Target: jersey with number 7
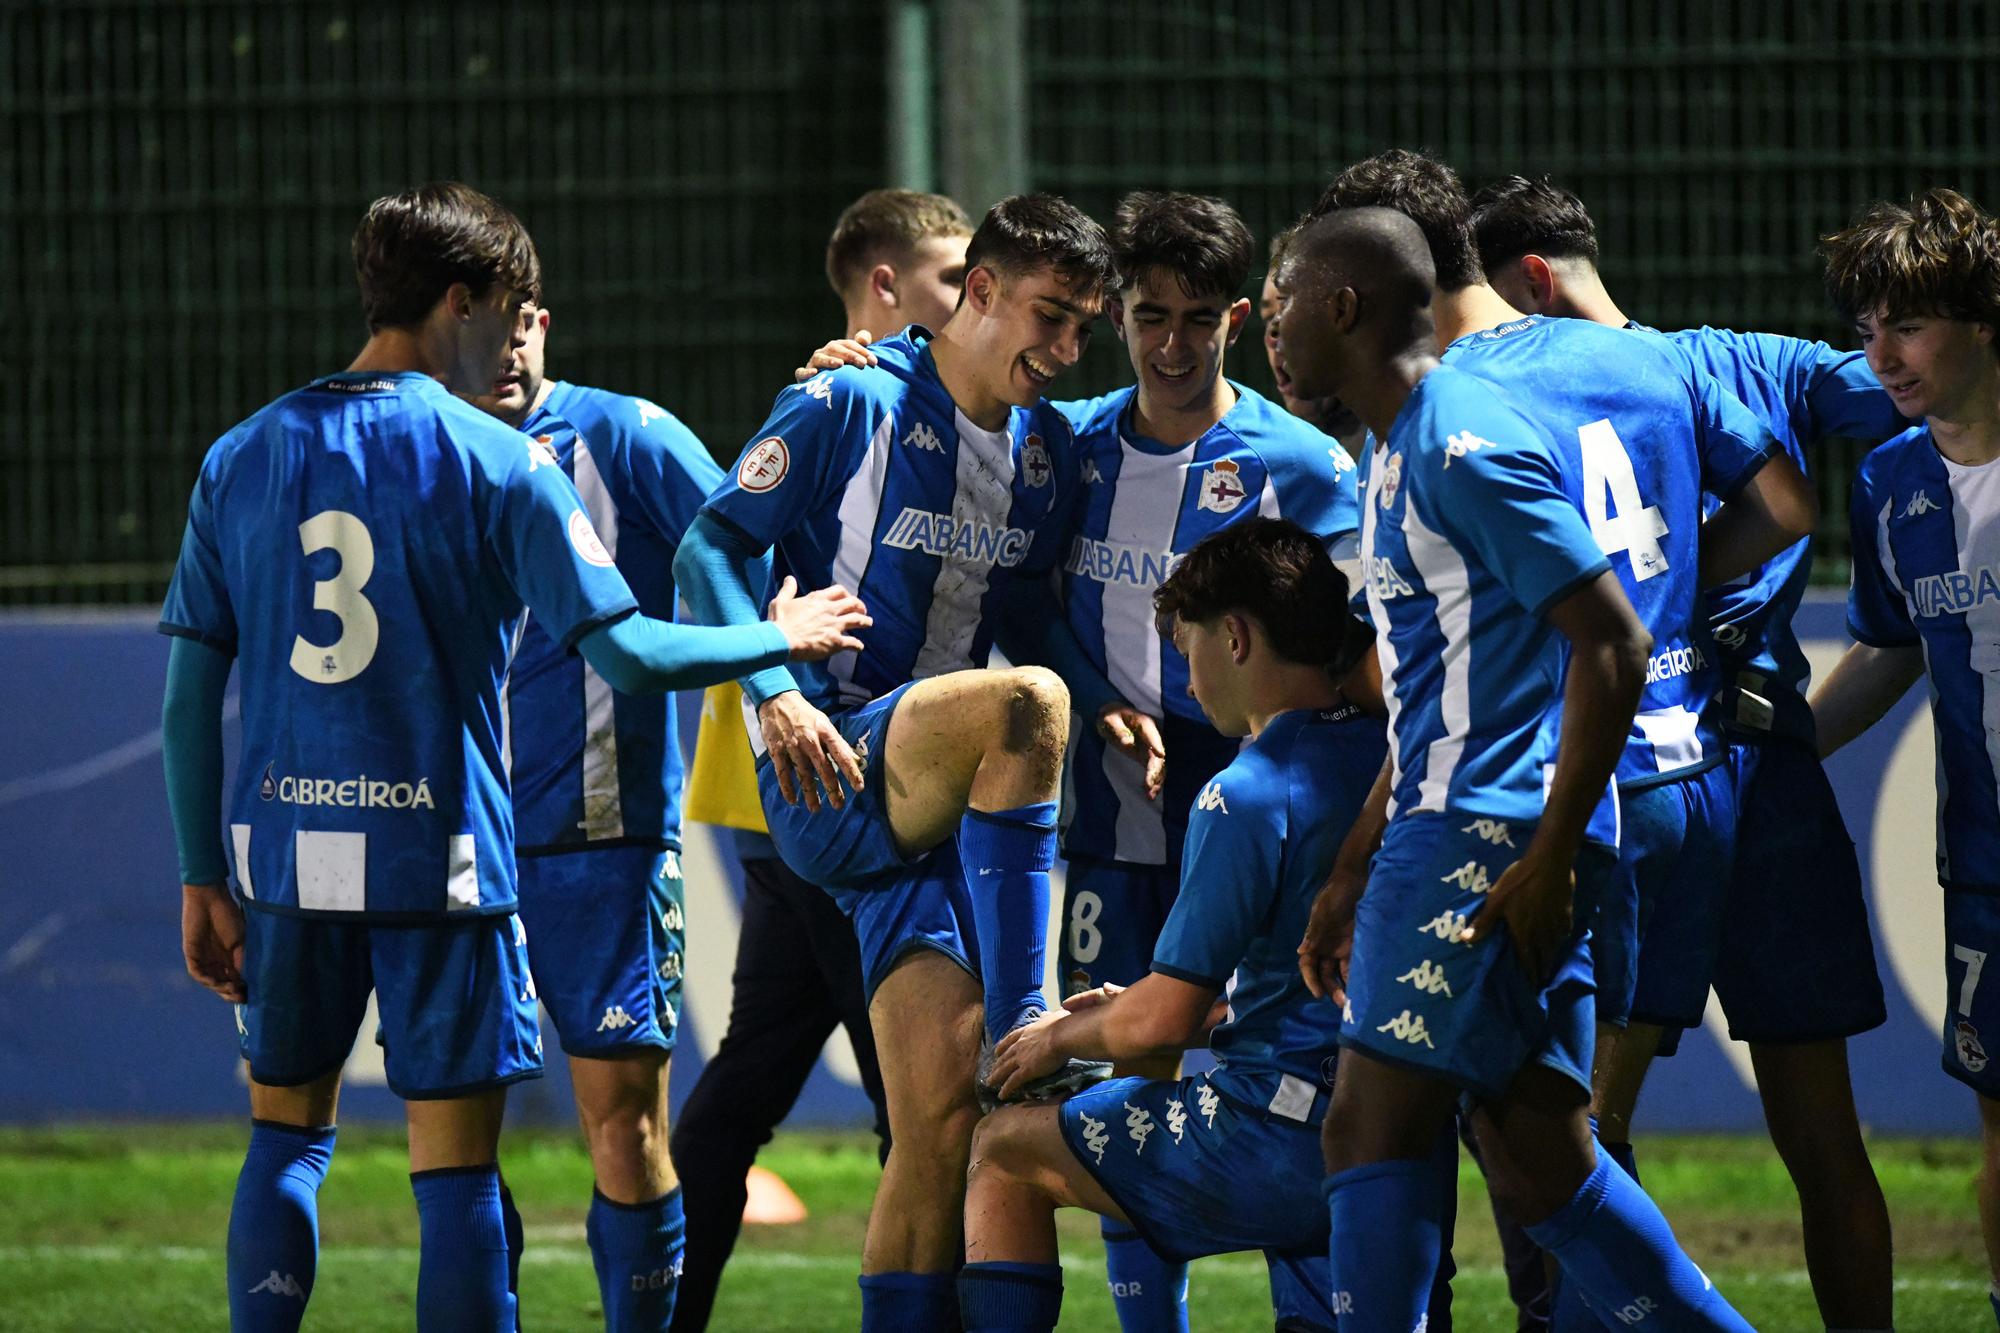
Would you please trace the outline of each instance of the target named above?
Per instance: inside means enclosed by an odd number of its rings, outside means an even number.
[[[1644,691],[1616,776],[1621,789],[1641,787],[1710,767],[1725,756],[1712,722],[1702,716],[1721,679],[1718,657],[1699,594],[1698,561],[1703,491],[1730,500],[1770,460],[1779,445],[1757,416],[1660,334],[1533,316],[1460,338],[1445,351],[1444,361],[1496,385],[1551,435],[1566,469],[1581,479],[1584,517],[1655,644]]]
[[[204,460],[160,626],[239,657],[244,735],[228,813],[238,886],[249,907],[282,912],[413,921],[514,910],[513,817],[504,765],[500,696],[514,625],[526,604],[565,647],[637,605],[585,515],[573,485],[548,449],[452,396],[436,379],[415,373],[332,375],[282,397],[220,438]]]

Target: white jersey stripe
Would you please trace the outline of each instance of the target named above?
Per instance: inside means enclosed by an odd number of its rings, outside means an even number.
[[[250,854],[251,825],[231,823],[230,828],[238,883],[245,897],[255,899],[255,893],[251,875]]]
[[[1699,733],[1701,716],[1684,706],[1676,706],[1639,712],[1634,721],[1652,750],[1657,771],[1665,775],[1702,762],[1704,752]]]
[[[625,836],[618,764],[614,692],[587,662],[582,666],[585,733],[582,763],[583,832],[588,840],[616,839]],[[585,440],[577,438],[574,456],[574,481],[588,516],[608,552],[616,557],[618,537],[618,512]]]
[[[832,581],[858,594],[875,546],[875,529],[881,512],[895,427],[895,416],[886,414],[871,438],[866,456],[843,490],[838,510],[839,540],[832,567]],[[825,664],[843,702],[850,704],[867,702],[867,692],[852,685],[857,656],[852,652],[839,653]],[[746,694],[746,715],[758,754],[762,754],[761,736]]]
[[[1424,589],[1435,599],[1434,615],[1444,641],[1443,658],[1444,679],[1439,711],[1443,732],[1428,749],[1416,810],[1442,812],[1470,729],[1470,619],[1472,603],[1468,570],[1461,556],[1447,540],[1424,525],[1413,504],[1405,504],[1403,530],[1410,560],[1420,575]]]
[[[1944,459],[1952,496],[1952,509],[1960,571],[1985,570],[2000,567],[2000,524],[1976,521],[2000,512],[2000,469],[1989,467],[1963,468]],[[1964,614],[1973,674],[1979,684],[1984,746],[1989,766],[2000,786],[2000,679],[2000,601],[1976,598]]]
[[[476,839],[470,834],[450,835],[448,843],[446,899],[447,911],[460,911],[477,908],[481,903],[476,854]]]
[[[366,909],[366,834],[358,832],[295,831],[295,879],[298,907],[305,910],[357,912]]]
[[[1104,543],[1112,549],[1167,559],[1171,552],[1195,448],[1193,444],[1168,455],[1142,451],[1121,438],[1120,470],[1105,527]],[[1135,707],[1155,717],[1164,715],[1161,699],[1163,642],[1156,629],[1149,584],[1107,579],[1101,585],[1101,619],[1107,675],[1116,693]],[[1106,773],[1122,794],[1126,784],[1120,784],[1107,761]]]
[[[971,658],[972,645],[980,627],[984,600],[990,584],[992,565],[988,560],[941,555],[927,615],[925,640],[912,669],[912,678],[921,679],[963,668]],[[954,410],[957,440],[954,457],[955,485],[951,509],[954,532],[982,524],[1005,524],[1011,515],[1014,472],[1013,439],[1006,426],[994,433],[981,429],[960,410]]]
[[[1375,642],[1386,710],[1391,772],[1391,792],[1387,807],[1387,816],[1393,818],[1398,810],[1394,792],[1400,788],[1403,770],[1398,742],[1398,722],[1401,706],[1395,687],[1399,658],[1388,631],[1391,623],[1386,602],[1378,596],[1373,580],[1366,577],[1366,571],[1373,567],[1378,519],[1381,511],[1380,495],[1384,450],[1377,446],[1371,459],[1366,492],[1361,501],[1361,569],[1371,617],[1377,630]]]

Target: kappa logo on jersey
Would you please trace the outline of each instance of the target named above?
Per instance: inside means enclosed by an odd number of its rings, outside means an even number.
[[[1389,558],[1378,556],[1367,558],[1365,574],[1375,595],[1385,601],[1415,594],[1415,589],[1400,573]]]
[[[1331,447],[1327,451],[1333,465],[1334,474],[1337,478],[1343,472],[1356,470],[1356,463],[1343,447],[1336,445]]]
[[[1219,781],[1213,781],[1201,793],[1196,801],[1197,808],[1206,811],[1219,811],[1224,814],[1229,814]]]
[[[638,424],[642,429],[648,427],[654,419],[664,418],[668,416],[666,410],[647,400],[641,399],[635,399],[638,416]]]
[[[1397,981],[1411,984],[1423,993],[1431,995],[1442,995],[1448,998],[1454,998],[1444,969],[1429,959],[1424,959],[1414,968],[1398,977]]]
[[[1375,1028],[1378,1033],[1388,1033],[1397,1039],[1412,1045],[1421,1044],[1430,1049],[1436,1049],[1422,1016],[1414,1016],[1410,1010],[1406,1009],[1394,1018]]]
[[[1126,1124],[1128,1135],[1135,1143],[1135,1156],[1142,1155],[1146,1140],[1155,1131],[1157,1127],[1150,1112],[1145,1107],[1135,1106],[1129,1102],[1124,1102],[1123,1106],[1127,1113]]]
[[[419,778],[416,783],[383,781],[362,775],[351,779],[304,778],[291,776],[274,777],[272,766],[268,764],[259,788],[261,798],[267,801],[274,799],[301,806],[334,806],[346,808],[435,809],[435,801],[426,776]]]
[[[245,1006],[241,1004],[232,1005],[236,1027],[239,1037],[247,1039],[248,1034],[244,1016]]]
[[[961,520],[953,515],[905,507],[881,539],[883,544],[901,549],[924,551],[932,555],[1011,568],[1025,559],[1032,536],[1023,529],[970,520]]]
[[[1400,451],[1390,454],[1384,466],[1379,495],[1380,509],[1387,510],[1393,506],[1401,485],[1403,461]]]
[[[1487,893],[1492,885],[1485,865],[1472,861],[1468,861],[1456,870],[1441,877],[1441,882],[1455,885],[1463,890],[1475,893]]]
[[[1226,514],[1238,508],[1248,495],[1240,476],[1240,467],[1234,460],[1222,459],[1212,463],[1200,487],[1197,506],[1201,509]]]
[[[1916,578],[1910,595],[1918,615],[1927,618],[1950,614],[1963,614],[1977,606],[2000,598],[2000,566],[1987,565],[1969,574],[1959,571]]]
[[[1197,1090],[1197,1109],[1204,1118],[1207,1128],[1214,1129],[1215,1120],[1220,1108],[1220,1098],[1205,1081]]]
[[[1919,490],[1910,500],[1899,516],[1903,518],[1912,518],[1919,517],[1942,508],[1931,500],[1926,491]]]
[[[1957,1022],[1954,1032],[1954,1047],[1958,1060],[1968,1072],[1977,1073],[1985,1069],[1988,1063],[1988,1057],[1976,1029],[1969,1020],[1962,1019]]]
[[[1103,583],[1120,583],[1155,589],[1166,581],[1183,556],[1168,552],[1145,551],[1125,544],[1106,542],[1080,535],[1073,540],[1065,567],[1067,572]]]
[[[1177,1099],[1168,1099],[1165,1122],[1177,1146],[1182,1143],[1184,1129],[1188,1118],[1182,1102]]]
[[[308,1293],[291,1274],[281,1274],[273,1268],[266,1278],[247,1290],[249,1294],[267,1293],[296,1299],[303,1303],[307,1300]]]
[[[818,374],[806,382],[804,389],[805,394],[822,403],[827,409],[831,411],[832,378],[830,374]]]
[[[608,568],[614,564],[613,558],[602,542],[598,534],[582,510],[578,509],[572,511],[567,524],[568,537],[573,547],[585,562],[594,566]]]
[[[746,452],[738,467],[738,484],[741,490],[753,493],[767,492],[782,482],[789,470],[789,450],[783,439],[777,435],[761,439]]]
[[[933,428],[925,422],[915,423],[903,439],[903,446],[929,452],[943,453],[943,443]]]
[[[1682,648],[1671,648],[1654,656],[1649,660],[1646,681],[1649,685],[1683,675],[1693,671],[1706,669],[1709,664],[1696,645],[1690,645]]]
[[[1052,478],[1053,470],[1049,454],[1040,435],[1031,432],[1025,439],[1021,447],[1020,465],[1022,474],[1029,486],[1039,488],[1047,485]]]
[[[1095,458],[1084,458],[1079,471],[1080,479],[1083,484],[1096,484],[1102,481],[1102,475],[1098,464]]]
[[[1485,448],[1495,447],[1493,442],[1480,438],[1468,430],[1460,432],[1447,438],[1444,467],[1448,468],[1454,459],[1466,457]]]
[[[1469,918],[1463,913],[1447,910],[1435,918],[1418,927],[1419,933],[1430,934],[1443,941],[1460,941],[1467,927]]]
[[[613,1005],[607,1008],[596,1029],[597,1032],[616,1031],[636,1025],[636,1021],[629,1014],[622,1005]]]
[[[1489,818],[1477,818],[1461,829],[1461,833],[1471,833],[1496,846],[1517,847],[1511,836],[1510,826],[1503,821]]]
[[[1093,1153],[1096,1162],[1101,1165],[1103,1160],[1103,1154],[1108,1146],[1109,1138],[1104,1122],[1085,1114],[1079,1114],[1086,1148]]]
[[[529,459],[529,473],[533,473],[543,466],[559,467],[559,461],[553,449],[554,439],[553,435],[539,435],[526,440],[526,449]]]

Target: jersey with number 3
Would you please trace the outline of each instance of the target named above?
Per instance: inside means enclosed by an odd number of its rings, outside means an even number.
[[[1643,694],[1616,775],[1621,789],[1640,787],[1701,770],[1720,761],[1725,751],[1706,708],[1720,681],[1719,659],[1699,594],[1698,565],[1703,491],[1728,500],[1768,461],[1778,444],[1755,415],[1657,333],[1533,316],[1458,339],[1445,353],[1446,362],[1502,387],[1547,430],[1582,481],[1583,508],[1592,536],[1617,573],[1627,597],[1654,640]]]
[[[253,907],[283,912],[413,921],[514,910],[514,824],[501,750],[501,683],[523,601],[566,647],[636,606],[562,468],[547,447],[479,412],[424,374],[333,375],[282,397],[225,435],[208,452],[191,498],[189,520],[160,626],[239,658],[244,735],[228,815],[239,890]]]

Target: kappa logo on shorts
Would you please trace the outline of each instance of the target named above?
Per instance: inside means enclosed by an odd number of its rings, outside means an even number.
[[[1430,921],[1418,926],[1419,933],[1430,934],[1443,941],[1449,942],[1472,943],[1461,939],[1470,921],[1465,913],[1446,910]]]
[[[1183,1132],[1188,1118],[1182,1102],[1177,1099],[1170,1099],[1167,1104],[1166,1117],[1167,1128],[1178,1146],[1183,1140]]]
[[[1220,1098],[1205,1081],[1197,1091],[1198,1109],[1205,1119],[1207,1128],[1214,1129],[1215,1120],[1220,1108]]]
[[[1442,995],[1448,998],[1454,998],[1444,969],[1426,957],[1415,967],[1397,978],[1398,982],[1407,982],[1428,995]]]
[[[1486,867],[1475,861],[1468,861],[1458,869],[1440,877],[1441,882],[1455,885],[1465,891],[1481,894],[1488,892],[1492,887]]]
[[[664,981],[678,981],[682,979],[684,968],[682,954],[678,951],[670,951],[658,967],[658,976]]]
[[[1374,1029],[1379,1033],[1386,1032],[1398,1039],[1413,1045],[1421,1044],[1430,1049],[1435,1048],[1422,1016],[1414,1016],[1410,1010],[1406,1009],[1394,1018]]]
[[[663,859],[660,873],[662,877],[677,880],[683,878],[679,852],[668,850],[663,853]]]
[[[291,1274],[281,1274],[274,1268],[263,1281],[248,1289],[248,1294],[268,1293],[297,1299],[303,1304],[307,1299],[308,1293]]]
[[[1201,793],[1196,802],[1197,808],[1206,811],[1219,811],[1224,814],[1229,814],[1219,781],[1213,781]]]
[[[622,1005],[614,1005],[607,1008],[596,1029],[597,1032],[615,1031],[634,1026],[636,1022]]]
[[[1101,1165],[1104,1152],[1108,1146],[1109,1139],[1104,1122],[1085,1114],[1080,1114],[1079,1118],[1083,1131],[1086,1148],[1093,1153],[1096,1162]]]
[[[662,928],[670,932],[685,931],[685,918],[683,906],[678,903],[669,902],[661,913]]]
[[[1127,1113],[1126,1124],[1128,1135],[1135,1143],[1135,1156],[1142,1155],[1146,1140],[1157,1128],[1150,1112],[1145,1107],[1134,1106],[1130,1101],[1122,1103]]]
[[[1496,846],[1517,847],[1512,839],[1510,826],[1502,821],[1489,818],[1477,818],[1462,828],[1460,832],[1473,834]]]
[[[1988,1065],[1988,1058],[1975,1026],[1968,1020],[1962,1019],[1957,1022],[1954,1032],[1954,1044],[1956,1056],[1961,1064],[1968,1072],[1977,1073],[1983,1071]]]

